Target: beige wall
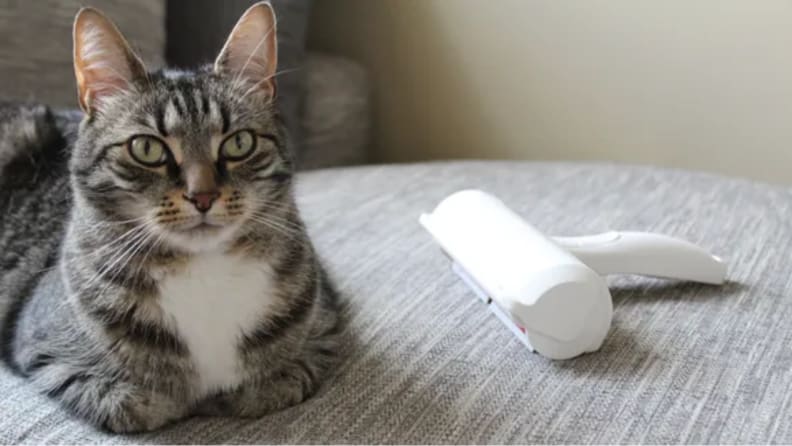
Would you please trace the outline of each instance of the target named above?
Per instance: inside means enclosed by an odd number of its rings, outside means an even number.
[[[535,159],[591,159],[646,163],[711,170],[778,182],[792,183],[792,2],[769,0],[659,0],[647,1],[625,0],[319,0],[315,8],[309,46],[354,57],[370,67],[375,89],[376,113],[375,148],[378,161],[404,161],[458,157]]]

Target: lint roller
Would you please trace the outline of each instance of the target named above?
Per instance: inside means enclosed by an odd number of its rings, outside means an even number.
[[[447,197],[431,213],[421,215],[420,221],[451,259],[453,271],[487,304],[491,310],[528,348],[552,359],[568,359],[600,348],[610,328],[613,310],[612,300],[603,275],[621,273],[636,274],[721,285],[725,281],[726,265],[722,260],[692,243],[664,235],[642,232],[613,232],[581,237],[547,237],[493,196],[478,190],[464,190]]]

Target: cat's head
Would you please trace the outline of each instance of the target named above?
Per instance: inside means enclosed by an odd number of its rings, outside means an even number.
[[[83,9],[77,15],[74,26],[74,62],[80,105],[86,114],[72,156],[71,167],[76,206],[85,206],[107,224],[134,223],[145,228],[146,234],[176,248],[194,252],[220,246],[236,238],[245,224],[263,219],[269,210],[288,198],[292,169],[286,149],[284,126],[274,106],[277,59],[276,20],[270,4],[263,2],[250,7],[236,24],[212,67],[190,72],[165,71],[149,72],[111,21],[94,9]]]

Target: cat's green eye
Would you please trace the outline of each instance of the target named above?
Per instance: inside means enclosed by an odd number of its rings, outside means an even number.
[[[256,147],[256,142],[257,136],[250,130],[241,130],[231,135],[224,140],[220,147],[220,158],[227,161],[240,161],[250,156],[254,151]]]
[[[155,137],[146,135],[139,135],[131,138],[128,143],[128,149],[131,156],[134,160],[143,165],[149,167],[158,167],[164,165],[167,161],[169,152],[164,142]]]

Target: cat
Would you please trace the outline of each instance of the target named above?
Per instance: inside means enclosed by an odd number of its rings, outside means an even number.
[[[39,389],[88,422],[116,433],[149,431],[191,415],[256,417],[301,402],[313,394],[337,360],[340,328],[338,298],[308,236],[293,196],[293,168],[283,123],[275,106],[277,57],[276,20],[272,6],[263,1],[250,7],[238,21],[213,65],[193,71],[148,71],[112,22],[95,9],[80,9],[74,21],[74,63],[81,113],[55,112],[43,105],[0,105],[0,323],[4,361]]]

